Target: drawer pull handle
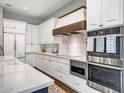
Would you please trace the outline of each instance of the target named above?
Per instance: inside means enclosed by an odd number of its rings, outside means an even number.
[[[108,20],[108,22],[112,22],[117,20],[115,19],[112,19]]]

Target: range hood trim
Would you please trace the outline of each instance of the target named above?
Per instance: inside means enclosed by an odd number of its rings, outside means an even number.
[[[53,34],[54,36],[57,35],[63,35],[68,33],[73,34],[73,33],[76,34],[77,33],[78,34],[80,30],[86,30],[86,20],[82,20],[84,21],[81,21],[67,25],[53,30]]]

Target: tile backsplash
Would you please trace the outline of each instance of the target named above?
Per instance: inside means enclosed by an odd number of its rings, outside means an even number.
[[[81,34],[72,34],[68,36],[64,35],[56,36],[54,38],[54,43],[58,43],[59,45],[59,54],[65,55],[76,56],[84,56],[82,55],[86,56],[86,31],[82,31],[84,32]]]

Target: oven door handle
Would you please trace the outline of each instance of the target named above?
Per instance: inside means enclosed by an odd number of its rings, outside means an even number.
[[[114,66],[106,65],[94,63],[92,62],[93,63],[89,62],[87,63],[89,64],[102,67],[113,69],[117,70],[121,70],[122,72],[123,68],[122,67],[118,67]]]

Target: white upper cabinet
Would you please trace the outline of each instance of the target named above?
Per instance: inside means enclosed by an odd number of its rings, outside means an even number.
[[[87,0],[87,30],[90,30],[88,31],[92,30],[104,28],[115,26],[122,25],[123,23],[123,0]]]
[[[38,43],[38,26],[36,25],[32,25],[32,44],[37,45]]]
[[[55,27],[57,20],[56,18],[52,18],[40,24],[38,30],[39,28],[39,42],[43,44],[48,43],[52,43],[53,41],[53,33],[52,32]]]
[[[25,34],[26,24],[26,22],[23,22],[9,19],[4,19],[3,24],[4,22],[4,32],[17,33]]]
[[[9,28],[16,28],[16,23],[13,21],[7,20],[9,19],[4,19],[4,27]]]
[[[26,45],[31,45],[32,43],[32,29],[31,25],[27,24],[26,31]]]
[[[117,25],[123,24],[123,0],[102,0],[102,15],[103,13],[102,18],[102,22],[104,26],[108,26]]]
[[[87,29],[89,30],[90,29],[99,28],[100,20],[100,8],[101,10],[100,4],[100,0],[87,0]]]
[[[26,37],[26,52],[30,52],[39,51],[40,50],[39,46],[38,35],[39,34],[38,29],[38,25],[27,24]]]
[[[27,24],[26,37],[26,44],[29,45],[34,44],[32,45],[37,45],[38,43],[38,26],[37,25]]]

